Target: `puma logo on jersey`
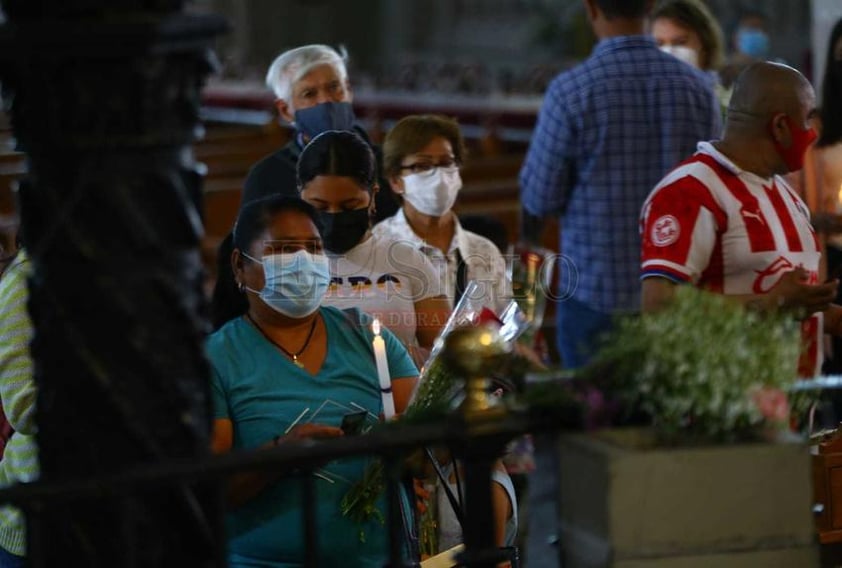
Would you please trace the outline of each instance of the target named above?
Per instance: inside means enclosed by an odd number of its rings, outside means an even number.
[[[764,225],[766,225],[765,219],[760,211],[754,212],[743,209],[742,208],[740,212],[744,219],[747,218],[752,218],[758,221]]]

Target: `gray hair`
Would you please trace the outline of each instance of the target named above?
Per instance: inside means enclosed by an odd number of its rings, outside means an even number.
[[[289,103],[291,101],[293,85],[313,69],[321,65],[331,65],[336,71],[339,77],[343,82],[347,82],[347,75],[346,62],[348,58],[347,52],[341,45],[338,51],[326,45],[320,44],[313,44],[295,48],[284,52],[277,57],[270,66],[266,75],[266,84],[274,93],[277,99],[283,100]]]

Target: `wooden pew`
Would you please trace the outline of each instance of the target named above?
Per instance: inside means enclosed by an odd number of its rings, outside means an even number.
[[[842,543],[842,435],[838,429],[815,445],[812,458],[814,502],[817,506],[816,524],[820,543],[824,545]]]

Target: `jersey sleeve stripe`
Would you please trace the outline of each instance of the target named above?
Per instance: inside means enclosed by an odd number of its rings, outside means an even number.
[[[684,282],[691,282],[693,278],[685,266],[662,259],[657,259],[644,262],[641,268],[641,279],[651,276],[663,276],[675,281]]]

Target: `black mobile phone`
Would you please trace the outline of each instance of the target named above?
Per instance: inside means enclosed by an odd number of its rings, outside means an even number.
[[[362,411],[354,412],[344,415],[340,427],[345,435],[358,435],[361,431],[367,415],[368,413],[364,410]]]

